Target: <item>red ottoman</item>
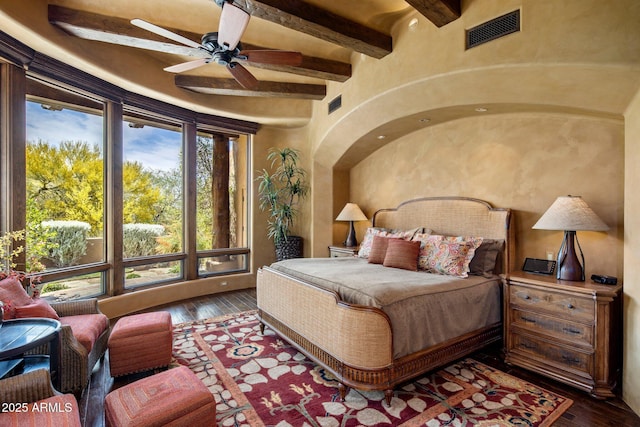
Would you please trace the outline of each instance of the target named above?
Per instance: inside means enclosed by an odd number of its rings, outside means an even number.
[[[184,426],[216,426],[216,406],[214,397],[198,377],[188,367],[180,366],[139,380],[112,391],[105,397],[105,417],[106,425],[111,427]]]
[[[126,316],[118,320],[113,328],[108,341],[110,370],[113,377],[168,366],[172,359],[172,323],[170,313],[161,311]]]

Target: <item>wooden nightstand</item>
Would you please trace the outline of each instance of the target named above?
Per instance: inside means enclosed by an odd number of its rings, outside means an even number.
[[[350,257],[358,255],[359,248],[358,246],[354,247],[349,247],[337,245],[329,246],[329,251],[330,257]]]
[[[554,277],[517,272],[508,276],[505,281],[504,304],[505,362],[531,370],[586,391],[598,398],[614,397],[613,391],[619,378],[621,366],[622,324],[622,283],[613,286],[596,284],[590,281],[583,282],[559,281]]]

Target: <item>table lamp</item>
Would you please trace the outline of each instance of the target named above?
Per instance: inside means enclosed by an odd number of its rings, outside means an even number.
[[[345,247],[353,247],[357,246],[356,234],[354,226],[354,221],[362,221],[367,220],[367,218],[356,203],[347,203],[338,216],[337,215],[336,221],[350,221],[350,226],[349,233],[344,243]]]
[[[580,196],[561,196],[552,204],[532,228],[546,230],[559,230],[564,231],[564,238],[557,255],[556,278],[560,280],[577,281],[585,281],[584,267],[585,263],[583,253],[577,238],[576,231],[604,231],[610,229],[589,207]],[[580,251],[581,263],[576,253],[575,244]]]

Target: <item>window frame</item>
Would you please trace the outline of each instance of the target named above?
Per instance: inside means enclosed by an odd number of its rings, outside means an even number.
[[[100,272],[103,276],[105,295],[112,296],[132,291],[124,288],[124,272],[126,267],[157,261],[182,261],[183,278],[172,282],[195,280],[202,277],[198,273],[199,257],[240,254],[245,256],[248,272],[251,252],[250,247],[219,249],[197,253],[195,243],[195,149],[196,129],[201,127],[209,131],[247,135],[248,162],[250,162],[251,138],[260,127],[257,123],[201,113],[130,92],[34,50],[0,31],[0,102],[3,110],[0,116],[0,174],[3,183],[0,187],[0,231],[25,229],[26,223],[26,176],[25,171],[27,78],[32,78],[104,103],[104,193],[105,215],[104,225],[106,261],[61,269],[42,274],[43,283],[83,274]],[[181,123],[185,166],[183,193],[184,240],[182,253],[122,260],[122,209],[123,119],[129,113],[170,118],[173,123]],[[247,197],[244,202],[250,219],[250,204]],[[24,256],[17,262],[24,267]],[[249,220],[246,232],[250,233]],[[252,180],[249,172],[246,180]]]

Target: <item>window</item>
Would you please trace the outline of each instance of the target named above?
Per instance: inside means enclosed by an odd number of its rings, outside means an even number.
[[[26,271],[54,272],[105,261],[104,238],[104,214],[103,105],[99,102],[31,80],[29,86],[31,93],[26,98]],[[95,271],[91,281],[83,276],[42,287],[42,297],[59,298],[78,298],[104,293],[104,285],[100,271]]]
[[[248,271],[248,261],[247,210],[246,195],[248,184],[248,140],[246,136],[229,135],[203,130],[197,134],[196,173],[197,210],[196,210],[198,262],[198,275],[204,276],[226,272]]]
[[[250,137],[259,127],[255,123],[198,113],[126,91],[38,52],[0,32],[0,67],[3,74],[0,89],[4,101],[1,105],[0,123],[5,138],[0,139],[0,170],[3,184],[0,188],[0,232],[27,229],[26,250],[17,261],[18,269],[40,270],[46,298],[60,300],[77,299],[102,294],[113,295],[167,282],[190,281],[206,276],[249,270],[249,203]],[[222,145],[225,158],[220,164],[214,155]],[[196,159],[196,144],[201,144],[203,158]],[[221,192],[214,192],[215,185],[224,183]]]
[[[166,281],[173,281],[182,278],[182,261],[173,259],[157,259],[158,255],[183,254],[183,158],[181,126],[166,120],[154,119],[149,115],[143,115],[139,114],[127,114],[123,128],[124,140],[123,181],[123,256],[125,260],[125,288],[133,287]],[[138,262],[127,262],[136,258]]]

